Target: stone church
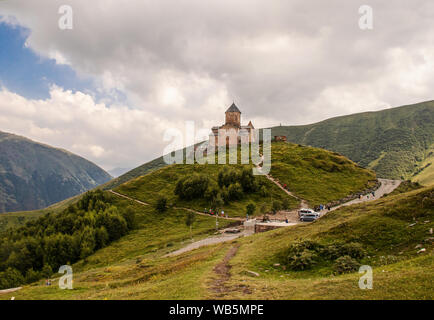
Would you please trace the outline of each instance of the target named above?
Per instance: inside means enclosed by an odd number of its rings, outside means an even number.
[[[248,136],[248,141],[250,142],[254,141],[254,127],[251,121],[245,126],[241,126],[241,112],[235,104],[234,102],[227,110],[225,113],[225,122],[222,126],[218,126],[212,127],[212,132],[210,135],[210,144],[211,144],[217,147],[220,146],[224,146],[234,144],[241,144],[241,136]]]

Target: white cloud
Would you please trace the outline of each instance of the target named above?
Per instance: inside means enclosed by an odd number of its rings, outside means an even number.
[[[257,0],[212,0],[206,1],[130,0],[125,5],[115,0],[75,0],[71,5],[74,11],[74,30],[63,31],[57,27],[59,0],[16,0],[0,2],[0,7],[8,23],[24,25],[32,30],[27,45],[43,56],[55,58],[58,63],[67,63],[80,74],[93,76],[103,92],[124,92],[130,107],[116,105],[108,107],[103,99],[98,103],[87,93],[73,93],[54,87],[48,101],[28,101],[3,89],[0,104],[14,105],[14,109],[0,116],[11,131],[15,128],[45,142],[72,149],[107,167],[135,165],[160,155],[162,132],[168,127],[182,128],[184,121],[193,119],[200,126],[210,126],[222,123],[225,109],[234,100],[242,110],[244,123],[251,119],[256,127],[278,124],[303,124],[339,115],[378,109],[431,99],[434,75],[433,61],[434,43],[434,3],[422,0],[389,2],[373,0],[369,3],[374,11],[374,30],[364,32],[358,28],[360,0],[341,1],[285,0],[269,2]]]

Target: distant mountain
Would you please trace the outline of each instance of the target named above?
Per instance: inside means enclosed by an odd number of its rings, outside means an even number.
[[[333,118],[314,124],[299,126],[281,126],[272,128],[272,136],[281,135],[287,136],[288,141],[322,148],[338,152],[346,156],[360,165],[375,170],[379,177],[402,179],[411,179],[427,185],[434,183],[434,101],[420,103],[374,112],[368,112]]]
[[[108,171],[108,172],[112,177],[116,178],[126,173],[132,169],[130,168],[120,168],[118,167],[113,169]]]
[[[16,135],[0,132],[0,212],[7,212],[40,209],[93,188],[110,180],[111,176],[101,168],[83,158],[64,150],[54,148]]]

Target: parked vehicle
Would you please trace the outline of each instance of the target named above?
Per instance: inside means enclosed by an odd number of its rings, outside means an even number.
[[[315,211],[311,209],[303,208],[301,209],[300,209],[298,213],[299,217],[300,218],[306,214],[311,214],[315,213]]]
[[[320,213],[315,211],[311,209],[302,209],[298,211],[300,221],[306,222],[311,221],[313,221],[319,218],[320,217]]]
[[[314,213],[304,214],[300,219],[300,221],[307,222],[315,221],[315,220],[319,218],[319,214],[315,212]]]

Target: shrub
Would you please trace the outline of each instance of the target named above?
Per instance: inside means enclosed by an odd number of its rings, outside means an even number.
[[[282,201],[282,209],[284,210],[288,210],[290,207],[290,202],[288,198],[284,198]]]
[[[334,265],[334,269],[337,274],[350,273],[356,271],[360,267],[360,263],[356,261],[356,260],[347,255],[341,257],[336,260]]]
[[[268,197],[269,193],[266,187],[267,186],[262,186],[260,189],[260,193],[262,197]]]
[[[273,214],[275,214],[280,210],[282,209],[282,203],[280,201],[276,200],[274,202],[273,200],[272,206],[272,210]]]
[[[228,188],[228,195],[230,200],[238,200],[242,199],[243,195],[243,190],[240,184],[238,182],[234,184],[231,184]]]
[[[253,203],[249,203],[246,207],[246,215],[247,213],[250,217],[251,216],[255,213],[256,209],[256,207]]]
[[[301,270],[306,270],[312,268],[315,263],[316,263],[317,255],[313,251],[306,249],[301,252],[301,253],[287,257],[287,264],[290,269],[298,271]]]
[[[245,193],[250,193],[254,192],[258,189],[258,185],[256,182],[255,177],[253,174],[252,170],[248,168],[244,168],[239,175],[239,181]]]
[[[318,252],[321,252],[322,247],[319,243],[308,240],[304,240],[306,241],[296,242],[291,244],[287,249],[283,251],[281,258],[282,263],[291,269],[296,271],[309,269],[313,267],[317,262],[319,257]]]
[[[162,213],[166,211],[167,209],[167,198],[163,196],[157,199],[155,206],[156,211],[160,213]]]
[[[366,256],[366,251],[365,251],[360,243],[350,243],[342,245],[342,246],[340,251],[341,255],[346,255],[351,257],[355,259],[361,259]]]
[[[238,174],[236,170],[232,168],[224,166],[219,172],[218,175],[218,184],[221,188],[226,187],[237,182],[238,176]]]
[[[209,179],[207,176],[199,174],[194,174],[191,176],[187,176],[180,179],[178,181],[175,188],[175,194],[179,196],[182,199],[191,200],[197,198],[203,198],[208,188],[209,183]]]

